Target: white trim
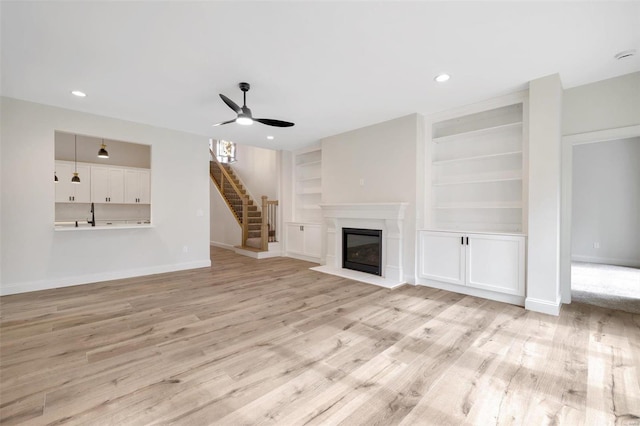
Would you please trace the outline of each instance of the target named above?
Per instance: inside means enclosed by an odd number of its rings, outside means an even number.
[[[601,264],[614,265],[635,268],[640,268],[640,260],[636,259],[605,258],[604,257],[590,256],[572,255],[571,258],[572,261],[585,262]]]
[[[525,309],[546,314],[555,316],[559,316],[561,305],[561,299],[559,295],[558,295],[555,302],[540,299],[536,299],[528,297],[525,300]]]
[[[310,262],[318,264],[321,264],[321,260],[317,257],[309,256],[303,254],[299,254],[294,252],[286,252],[285,256],[288,257],[296,259]]]
[[[229,250],[234,250],[235,248],[234,246],[230,244],[213,241],[210,241],[210,245],[213,246]]]
[[[600,142],[612,140],[631,138],[640,135],[640,125],[634,125],[625,127],[609,129],[584,133],[565,135],[563,137],[563,141],[572,145],[576,145]]]
[[[361,272],[342,268],[337,268],[326,265],[309,268],[312,270],[361,282],[376,285],[384,288],[393,289],[401,286],[405,284],[405,280],[398,280],[390,279],[371,274]]]
[[[103,273],[90,274],[51,280],[43,280],[4,285],[0,289],[0,295],[3,296],[28,292],[88,284],[107,281],[150,275],[198,268],[211,267],[211,259],[196,261],[174,264],[164,265]]]
[[[475,288],[426,279],[418,278],[416,285],[424,286],[457,293],[496,301],[516,305],[521,307],[525,305],[525,299],[523,296],[519,296],[495,292],[477,288]]]
[[[624,127],[567,135],[562,137],[561,174],[561,201],[560,212],[561,216],[560,231],[560,262],[559,266],[560,292],[563,303],[571,303],[571,246],[572,234],[571,230],[572,220],[572,183],[573,161],[573,146],[582,144],[608,141],[640,136],[640,125],[633,125]]]
[[[475,113],[519,103],[523,103],[527,101],[529,97],[528,90],[523,90],[502,96],[452,109],[424,116],[429,122],[442,121],[464,115],[474,114]],[[431,142],[431,136],[429,136],[428,141]]]

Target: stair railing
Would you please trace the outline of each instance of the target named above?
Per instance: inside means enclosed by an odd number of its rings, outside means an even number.
[[[248,207],[249,201],[249,197],[239,189],[232,178],[227,171],[219,161],[211,148],[210,149],[211,159],[217,164],[218,168],[221,171],[219,183],[217,177],[212,172],[210,173],[219,189],[231,211],[234,212],[234,216],[238,222],[242,229],[242,245],[245,246],[249,233]],[[227,182],[242,201],[242,213],[240,218],[224,195],[224,184]]]
[[[278,200],[268,200],[266,196],[262,196],[262,214],[261,237],[262,250],[268,251],[268,243],[277,241],[276,230]]]

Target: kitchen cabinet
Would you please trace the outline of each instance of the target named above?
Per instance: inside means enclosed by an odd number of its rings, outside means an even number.
[[[150,204],[150,170],[133,170],[125,169],[124,174],[124,202],[128,204]]]
[[[91,203],[91,186],[90,167],[83,165],[77,165],[77,171],[81,182],[79,184],[70,182],[76,167],[73,162],[55,161],[55,171],[58,181],[55,185],[55,202],[64,203]]]
[[[124,169],[120,168],[107,167],[91,166],[91,201],[97,203],[124,203]]]
[[[321,254],[321,224],[299,223],[286,223],[286,254],[292,257],[315,262],[319,262]]]
[[[521,235],[490,234],[434,231],[419,231],[419,269],[418,276],[428,285],[430,281],[441,282],[469,288],[516,296],[525,296],[525,237]]]

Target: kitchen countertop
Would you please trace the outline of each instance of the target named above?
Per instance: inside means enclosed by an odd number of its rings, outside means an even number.
[[[152,228],[155,226],[150,223],[104,223],[97,222],[95,228],[88,223],[78,221],[78,227],[75,226],[75,222],[56,222],[54,226],[54,231],[93,231],[111,229],[131,229]]]

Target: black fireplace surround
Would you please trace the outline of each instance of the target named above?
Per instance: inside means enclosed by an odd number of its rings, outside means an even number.
[[[342,228],[342,268],[354,270],[381,276],[382,274],[382,231],[378,230],[349,228]]]

